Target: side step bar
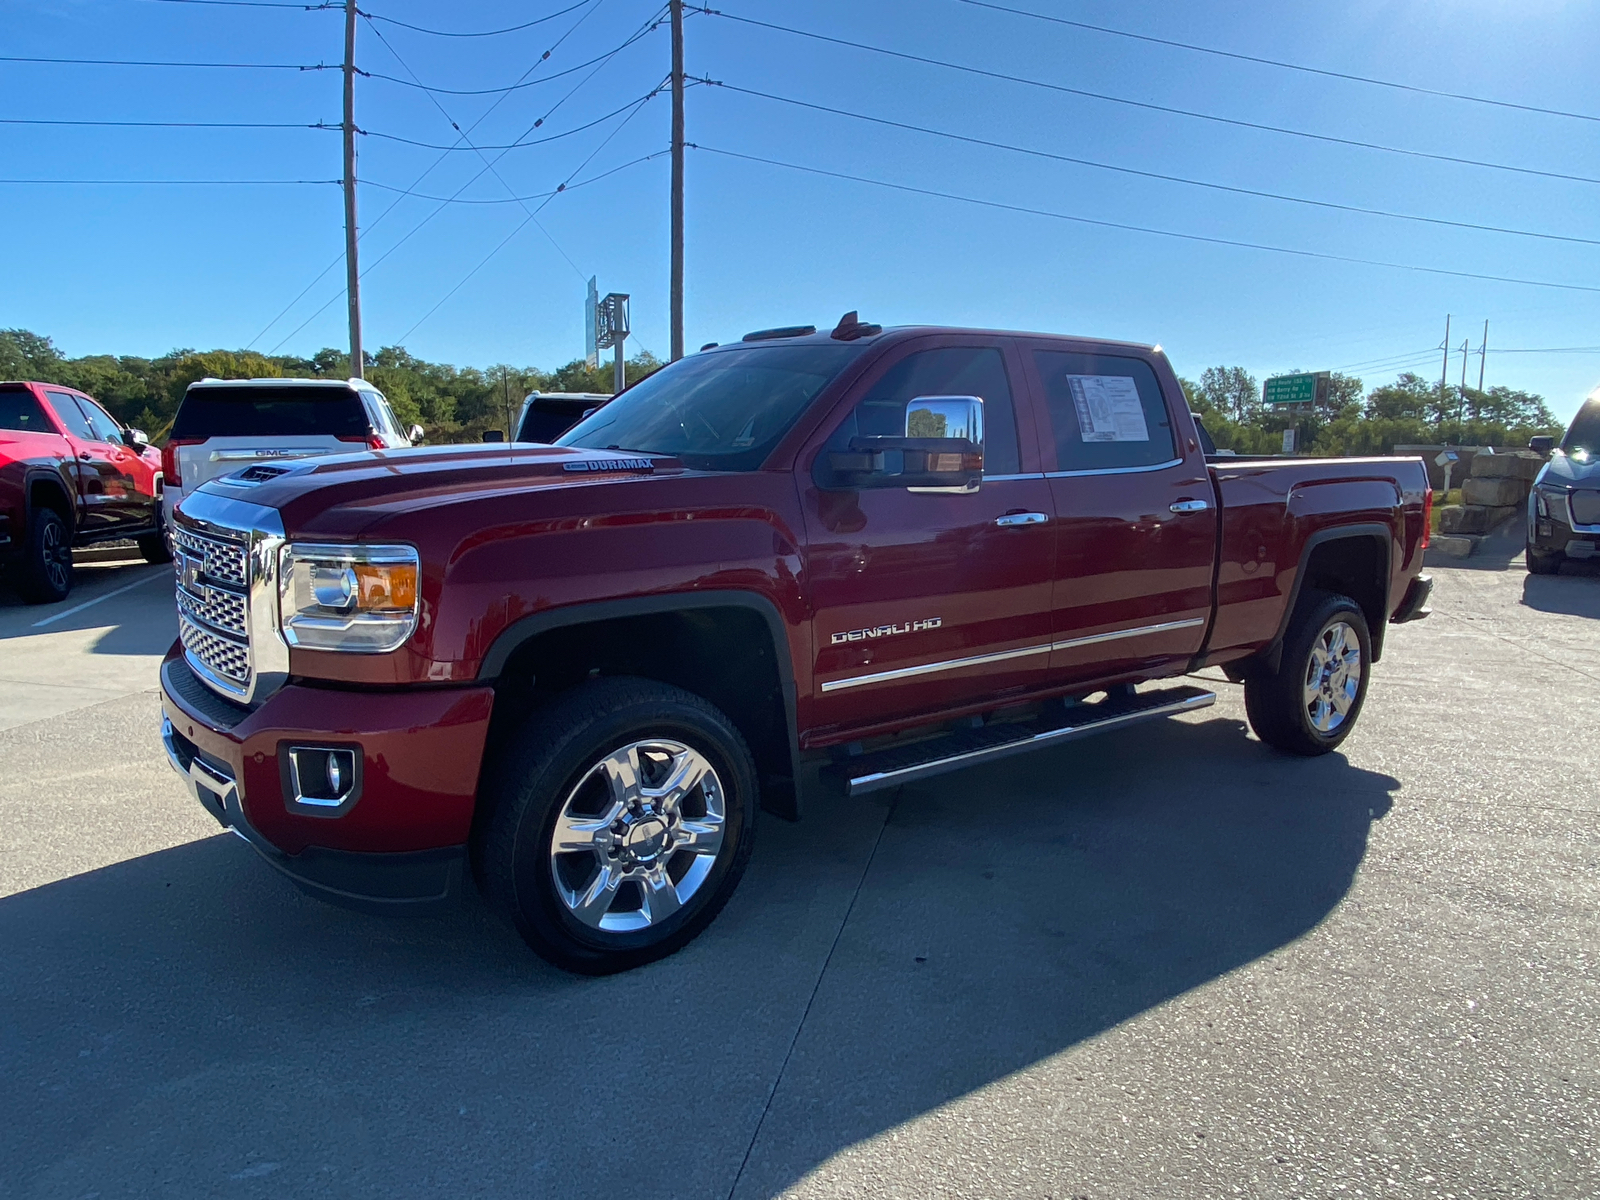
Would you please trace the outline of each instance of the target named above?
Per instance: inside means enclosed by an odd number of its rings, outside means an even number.
[[[994,724],[968,730],[964,729],[905,746],[892,746],[845,760],[829,770],[841,779],[846,795],[853,797],[1059,744],[1155,718],[1171,716],[1212,706],[1216,693],[1189,685],[1132,695],[1111,697],[1096,703],[1055,707],[1033,721]]]

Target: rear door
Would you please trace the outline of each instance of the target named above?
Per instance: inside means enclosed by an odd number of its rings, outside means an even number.
[[[808,539],[807,577],[814,615],[814,727],[839,733],[1042,687],[1048,673],[1054,536],[1049,485],[1039,471],[1037,439],[1014,346],[1006,339],[941,334],[899,346],[867,373],[813,444],[813,458],[802,457],[801,491]],[[985,475],[978,490],[966,493],[913,491],[903,487],[850,489],[833,486],[825,466],[829,448],[845,449],[854,435],[903,436],[907,401],[927,395],[977,395],[985,404]]]
[[[1053,597],[1052,670],[1065,682],[1083,682],[1124,674],[1168,669],[1199,651],[1210,616],[1213,565],[1219,539],[1212,490],[1203,455],[1176,416],[1182,397],[1163,387],[1152,361],[1134,353],[1086,353],[1040,339],[1025,344],[1026,371],[1039,402],[1042,447],[1056,516],[1057,579]]]

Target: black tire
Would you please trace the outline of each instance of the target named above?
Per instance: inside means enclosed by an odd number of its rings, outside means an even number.
[[[732,721],[708,702],[681,689],[637,677],[591,678],[532,713],[510,737],[487,773],[474,839],[473,866],[487,902],[509,918],[529,946],[553,964],[579,974],[602,975],[629,969],[675,953],[709,925],[737,886],[751,855],[758,796],[754,760]],[[684,752],[666,764],[708,763],[714,776],[686,793],[675,825],[648,802],[622,810],[605,783],[604,764],[609,755],[654,739],[668,744],[667,752],[651,745],[637,755],[646,777],[675,746]],[[587,817],[593,844],[563,855],[552,850],[558,820],[568,830]],[[710,845],[714,800],[723,806],[715,850],[701,853],[676,847],[700,840]],[[614,897],[587,907],[588,921],[578,915],[584,894]],[[693,890],[680,900],[677,893],[694,874]],[[661,879],[670,880],[671,897],[662,889]],[[603,885],[630,871],[620,884]],[[602,929],[595,920],[620,923]],[[657,897],[666,914],[657,919]]]
[[[160,500],[158,497],[156,509],[156,527],[154,532],[138,538],[136,542],[139,552],[147,563],[158,564],[171,562],[173,557],[171,545]]]
[[[70,533],[64,519],[53,509],[41,507],[34,510],[29,519],[28,537],[23,551],[18,580],[18,591],[25,602],[31,604],[55,603],[65,599],[71,592],[74,573]]]
[[[1553,575],[1558,573],[1565,556],[1561,551],[1540,551],[1530,544],[1526,550],[1525,560],[1528,573],[1536,575]]]
[[[1336,748],[1352,731],[1364,703],[1372,662],[1370,633],[1362,610],[1350,597],[1316,590],[1301,597],[1285,637],[1279,670],[1272,672],[1260,667],[1245,679],[1245,702],[1250,725],[1262,742],[1288,753],[1306,756],[1322,755]],[[1315,650],[1327,655],[1330,637],[1339,626],[1355,636],[1359,655],[1353,696],[1348,689],[1348,656],[1338,656],[1343,664],[1327,669]],[[1340,713],[1331,697],[1347,705]],[[1315,683],[1317,692],[1308,691]]]

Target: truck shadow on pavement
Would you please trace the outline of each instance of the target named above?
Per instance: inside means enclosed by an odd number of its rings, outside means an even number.
[[[1593,580],[1600,579],[1600,561],[1563,563],[1561,575],[1552,576],[1528,576],[1523,585],[1522,604],[1538,611],[1571,615],[1600,620],[1600,589]]]
[[[652,967],[603,980],[578,979],[546,967],[472,901],[448,918],[402,921],[349,914],[301,897],[236,839],[223,834],[0,899],[1,1078],[0,1157],[19,1194],[428,1194],[703,1197],[772,1195],[849,1147],[1022,1070],[1295,941],[1322,921],[1345,895],[1398,780],[1353,767],[1339,754],[1305,761],[1271,755],[1233,720],[1212,718],[1125,733],[902,789],[889,807],[812,792],[802,824],[763,820],[750,874],[717,924],[685,952]]]

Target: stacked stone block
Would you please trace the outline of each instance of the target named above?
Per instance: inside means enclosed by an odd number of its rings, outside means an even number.
[[[1531,452],[1518,451],[1503,453],[1480,452],[1473,457],[1469,476],[1462,484],[1462,504],[1443,507],[1440,516],[1440,530],[1442,534],[1461,538],[1467,544],[1456,547],[1458,553],[1469,554],[1476,548],[1476,539],[1491,532],[1523,512],[1532,483],[1543,463],[1542,457]]]

